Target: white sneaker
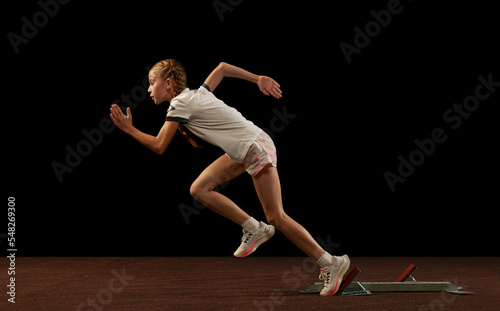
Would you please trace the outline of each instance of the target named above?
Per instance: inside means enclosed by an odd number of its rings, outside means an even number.
[[[341,265],[337,266],[331,265],[321,269],[320,277],[319,275],[320,280],[324,280],[324,286],[319,295],[326,296],[331,296],[335,294],[339,289],[345,274],[348,270],[350,265],[350,261],[347,255],[342,256],[343,261]]]
[[[261,221],[258,229],[254,230],[250,230],[246,228],[243,229],[243,233],[242,242],[238,249],[235,251],[234,256],[237,257],[245,257],[251,254],[263,243],[267,241],[274,235],[275,229],[272,225],[267,225]]]

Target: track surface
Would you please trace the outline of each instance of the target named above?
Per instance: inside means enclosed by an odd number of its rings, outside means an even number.
[[[469,258],[399,258],[365,257],[351,258],[351,266],[358,266],[361,271],[357,281],[394,281],[412,262],[419,267],[413,276],[420,281],[449,281],[477,294],[469,296],[460,296],[443,293],[378,293],[362,297],[322,297],[318,295],[304,295],[297,292],[313,282],[318,282],[319,269],[311,259],[295,257],[252,257],[246,258],[200,257],[137,258],[109,257],[16,258],[16,304],[7,302],[8,296],[5,292],[1,295],[0,310],[178,310],[325,310],[329,309],[350,310],[497,310],[500,303],[500,258],[473,257]],[[3,289],[8,284],[6,259],[0,262],[0,278]]]

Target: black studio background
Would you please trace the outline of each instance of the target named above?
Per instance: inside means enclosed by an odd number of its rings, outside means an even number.
[[[16,238],[19,256],[230,256],[240,243],[241,228],[194,202],[188,193],[191,182],[223,151],[207,144],[198,151],[178,134],[165,153],[159,157],[117,129],[109,133],[109,106],[114,102],[132,101],[134,126],[155,135],[163,124],[168,102],[156,107],[141,89],[147,68],[163,58],[176,58],[186,67],[189,88],[197,88],[221,60],[260,74],[271,76],[281,84],[284,98],[277,100],[264,96],[249,82],[225,79],[215,94],[262,128],[270,129],[277,147],[285,211],[308,229],[312,236],[327,243],[337,255],[345,252],[354,256],[485,256],[498,255],[495,211],[498,207],[498,108],[500,88],[496,87],[472,112],[446,121],[444,113],[474,94],[480,77],[500,81],[498,37],[499,24],[492,1],[434,3],[430,1],[398,1],[301,2],[256,0],[162,1],[53,2],[46,15],[37,0],[4,4],[3,87],[4,179],[7,183],[5,197],[16,197]],[[432,153],[419,158],[405,181],[396,183],[392,192],[383,174],[389,171],[398,175],[399,156],[407,160],[419,142],[428,141],[436,129],[441,129],[447,140],[435,144]],[[243,175],[219,189],[257,219],[265,220],[249,176]],[[255,256],[304,256],[280,233]],[[343,41],[355,48],[356,26],[363,31],[369,22],[373,36],[357,40],[365,45],[346,58],[340,46]],[[22,35],[25,20],[34,21],[43,26],[25,30],[31,37],[15,51],[8,34]],[[372,21],[390,6],[394,12],[385,27]],[[69,168],[58,177],[53,168],[56,162]],[[197,212],[184,217],[181,211]],[[86,155],[75,156],[76,149]],[[1,235],[3,247],[7,236]]]

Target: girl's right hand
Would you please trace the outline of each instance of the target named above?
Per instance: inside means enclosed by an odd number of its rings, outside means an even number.
[[[282,97],[282,93],[280,89],[280,86],[276,81],[269,77],[265,76],[259,76],[258,81],[257,83],[260,90],[262,92],[266,95],[271,95],[277,99],[281,98]]]

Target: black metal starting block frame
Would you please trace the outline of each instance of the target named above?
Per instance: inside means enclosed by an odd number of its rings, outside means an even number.
[[[420,282],[415,280],[412,274],[417,270],[417,265],[411,264],[396,280],[395,282],[354,282],[355,279],[361,271],[358,267],[354,267],[344,278],[338,291],[335,295],[338,296],[358,296],[371,295],[372,292],[444,292],[452,294],[465,295],[475,294],[474,292],[466,291],[461,291],[462,288],[449,282]],[[324,283],[311,283],[306,289],[299,292],[305,294],[317,294],[322,290]],[[407,280],[411,277],[411,281]]]

